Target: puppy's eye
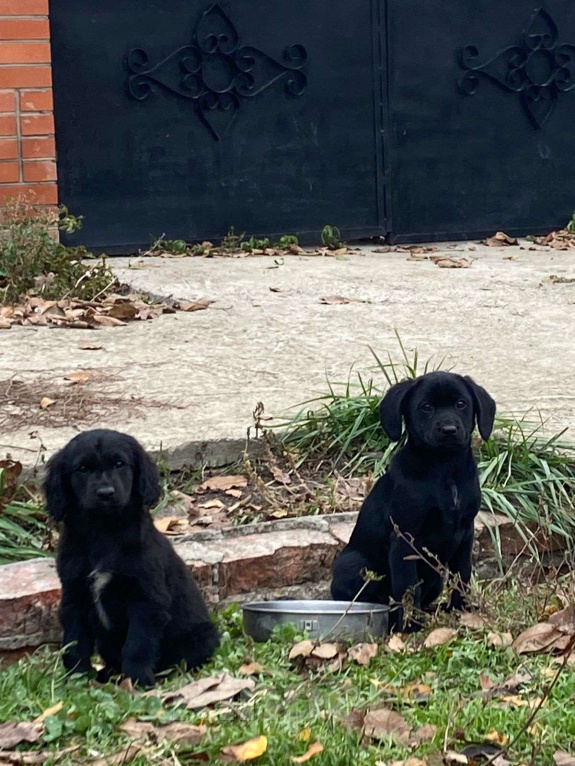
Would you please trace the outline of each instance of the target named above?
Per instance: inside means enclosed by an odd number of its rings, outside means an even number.
[[[125,465],[124,461],[120,460],[118,460],[117,462],[116,460],[115,466],[116,468],[120,468],[124,466]]]
[[[429,403],[428,402],[424,402],[421,406],[421,410],[427,413],[431,412],[433,410],[433,406]]]
[[[88,470],[87,466],[82,464],[76,470],[79,472],[84,473],[88,471]]]
[[[463,399],[462,401],[461,399],[456,402],[456,408],[460,410],[463,410],[467,408],[467,404]]]

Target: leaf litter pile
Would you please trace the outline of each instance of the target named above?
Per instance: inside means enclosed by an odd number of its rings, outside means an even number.
[[[196,674],[174,673],[147,692],[118,679],[103,686],[84,678],[65,679],[57,654],[47,649],[0,671],[0,764],[134,764],[257,763],[261,766],[309,762],[317,766],[450,766],[454,764],[516,766],[574,766],[572,705],[575,698],[575,633],[574,578],[570,575],[544,585],[488,586],[488,609],[458,617],[444,615],[424,632],[349,645],[329,639],[313,642],[289,626],[277,632],[273,641],[257,645],[242,634],[240,609],[230,606],[218,615],[223,645],[209,665]],[[515,621],[528,618],[529,622],[517,627]]]
[[[165,314],[172,314],[178,311],[193,312],[207,309],[214,302],[203,298],[196,301],[177,301],[153,302],[131,292],[124,295],[117,293],[111,293],[100,299],[84,300],[64,298],[57,300],[45,300],[39,296],[29,295],[21,305],[10,305],[0,306],[0,329],[9,329],[14,325],[42,327],[46,326],[81,329],[96,329],[100,327],[117,327],[126,326],[127,322],[151,320]]]
[[[263,457],[253,460],[244,459],[241,463],[231,467],[231,474],[221,474],[208,471],[201,474],[185,471],[171,475],[169,481],[171,489],[156,511],[156,527],[167,535],[175,537],[205,528],[220,528],[234,524],[255,523],[316,514],[355,511],[359,509],[373,482],[371,477],[349,477],[313,466],[298,468],[288,459],[268,451]]]

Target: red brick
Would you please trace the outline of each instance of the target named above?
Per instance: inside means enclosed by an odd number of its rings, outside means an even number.
[[[293,529],[279,532],[259,533],[210,542],[210,550],[222,552],[223,558],[219,566],[218,582],[220,599],[223,599],[264,588],[280,588],[310,581],[317,582],[330,578],[333,561],[340,548],[337,542],[330,534],[318,531]]]
[[[58,195],[57,186],[54,182],[47,184],[30,184],[8,185],[0,185],[0,201],[15,198],[22,197],[31,204],[48,205],[55,205],[58,201]]]
[[[21,132],[23,136],[53,134],[54,132],[54,119],[52,114],[31,114],[21,117]]]
[[[0,21],[0,40],[49,40],[50,36],[49,23],[47,19],[4,19]]]
[[[9,43],[3,42],[0,46],[0,64],[10,64],[31,63],[35,64],[44,63],[48,63],[51,61],[50,46],[48,42],[21,42]]]
[[[56,163],[53,161],[25,161],[23,165],[23,180],[26,182],[38,182],[55,181],[57,178]]]
[[[16,138],[11,139],[0,139],[0,159],[4,160],[7,159],[18,159],[18,142]]]
[[[14,183],[20,180],[19,170],[20,172],[19,162],[0,162],[0,184],[10,183]]]
[[[15,95],[13,91],[2,91],[0,94],[0,112],[15,112]]]
[[[13,115],[5,115],[0,117],[0,135],[16,135],[16,117]]]
[[[52,137],[39,137],[37,138],[23,138],[21,142],[21,147],[22,157],[25,159],[53,159],[56,153],[55,144],[55,139]]]
[[[0,88],[38,88],[51,86],[52,82],[50,66],[41,66],[4,66],[0,67]]]
[[[14,650],[26,646],[37,646],[41,643],[57,640],[60,634],[57,612],[61,590],[53,560],[41,560],[20,562],[0,567],[0,623],[2,627],[0,637],[0,650]]]
[[[48,15],[48,0],[0,0],[0,15],[13,15],[17,16],[38,15]]]
[[[51,90],[24,90],[20,92],[20,111],[51,111],[53,108],[53,95]]]

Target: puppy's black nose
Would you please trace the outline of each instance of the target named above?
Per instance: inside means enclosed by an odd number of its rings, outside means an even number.
[[[115,489],[111,486],[102,486],[97,491],[97,497],[103,500],[108,500],[113,497],[115,493]]]
[[[446,436],[455,436],[457,432],[457,427],[454,425],[442,425],[441,430],[442,434]]]

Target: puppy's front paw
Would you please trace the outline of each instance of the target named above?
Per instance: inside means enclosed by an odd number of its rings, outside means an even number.
[[[116,668],[106,665],[105,667],[100,669],[96,675],[96,681],[102,684],[106,683],[114,676],[120,675],[120,671]]]
[[[156,682],[155,676],[151,667],[137,664],[126,663],[122,670],[123,674],[131,679],[134,685],[137,685],[143,687],[153,687]]]

